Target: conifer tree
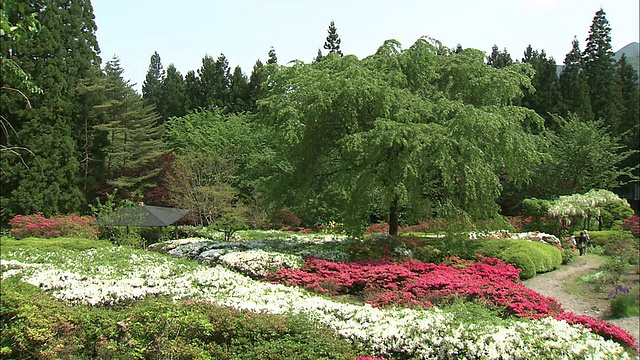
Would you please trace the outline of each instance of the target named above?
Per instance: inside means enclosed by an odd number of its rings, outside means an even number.
[[[272,46],[268,53],[268,59],[266,63],[267,64],[277,64],[277,57],[275,49]]]
[[[583,53],[583,63],[590,91],[590,100],[595,119],[604,119],[607,125],[614,127],[619,120],[620,99],[619,90],[617,86],[616,81],[614,62],[614,53],[611,46],[611,29],[604,10],[600,9],[596,13],[593,20],[587,40],[586,48]]]
[[[572,43],[572,50],[566,54],[564,61],[564,67],[559,77],[559,87],[562,99],[560,112],[564,115],[570,113],[575,114],[584,121],[593,120],[594,118],[590,102],[589,89],[587,83],[586,74],[583,69],[581,52],[579,46],[579,41],[575,37]]]
[[[531,83],[536,91],[525,91],[525,95],[522,100],[522,105],[535,111],[545,119],[545,123],[548,128],[554,128],[558,125],[554,123],[554,118],[551,114],[558,114],[560,107],[560,94],[555,60],[552,58],[548,58],[544,50],[539,51],[535,50],[530,45],[526,48],[522,62],[531,65],[536,72],[532,79]]]
[[[95,35],[96,29],[91,3],[87,0],[63,1],[43,0],[38,3],[39,10],[37,18],[42,26],[36,34],[21,41],[2,40],[3,54],[11,54],[11,60],[32,77],[32,81],[43,90],[42,94],[34,95],[29,98],[32,109],[24,109],[24,98],[3,99],[2,109],[12,109],[9,119],[23,146],[33,150],[35,158],[25,159],[27,167],[19,160],[3,157],[2,168],[4,172],[2,206],[3,218],[18,213],[29,213],[39,211],[47,215],[82,211],[86,203],[86,195],[82,192],[84,170],[79,163],[87,154],[80,151],[86,138],[84,114],[81,110],[84,105],[78,102],[76,91],[80,79],[89,79],[97,73],[95,69],[100,63],[98,42]]]
[[[204,107],[204,101],[202,87],[200,80],[196,74],[195,70],[189,70],[185,76],[184,82],[185,100],[185,107],[187,112],[198,109]]]
[[[514,63],[510,55],[505,48],[502,52],[499,51],[497,45],[492,46],[492,52],[487,58],[487,64],[495,68],[504,68]],[[460,51],[462,50],[460,46]]]
[[[324,49],[329,50],[329,53],[336,53],[342,57],[343,54],[340,48],[341,41],[337,32],[337,29],[333,20],[332,20],[329,26],[328,31],[328,35],[324,44]]]
[[[626,60],[626,56],[623,54],[618,61],[616,65],[616,73],[620,87],[621,97],[621,116],[617,128],[612,129],[613,134],[620,137],[623,145],[628,149],[635,152],[623,162],[623,166],[633,168],[634,179],[623,179],[634,181],[626,186],[631,187],[639,181],[640,176],[640,90],[637,72]],[[627,192],[632,193],[631,188]]]
[[[236,66],[230,80],[230,89],[229,87],[230,98],[229,111],[235,113],[242,112],[250,110],[250,102],[251,104],[249,82],[239,66]]]
[[[321,62],[323,58],[323,55],[320,49],[319,48],[316,56],[313,60],[312,63],[316,64],[317,63]]]
[[[250,76],[248,87],[249,87],[249,98],[250,96],[249,106],[250,110],[254,112],[257,111],[257,107],[256,102],[264,97],[265,92],[262,88],[262,83],[266,78],[266,74],[264,70],[264,64],[259,60],[257,60],[253,67],[252,72]]]
[[[110,190],[117,188],[122,189],[124,196],[138,191],[143,193],[154,185],[150,180],[156,176],[161,169],[150,166],[160,159],[164,151],[164,146],[161,140],[161,128],[157,124],[158,117],[151,107],[144,105],[142,99],[133,89],[128,80],[122,78],[123,71],[118,58],[114,58],[106,63],[104,70],[107,78],[107,87],[105,92],[108,101],[98,108],[104,111],[107,121],[97,128],[108,133],[109,145],[107,149],[107,163],[106,167],[107,179]]]
[[[166,75],[165,71],[162,65],[160,56],[156,50],[150,58],[150,62],[146,76],[142,86],[142,95],[144,100],[147,105],[151,105],[157,108],[159,104],[159,97],[160,87]]]
[[[183,77],[173,64],[170,64],[167,68],[165,77],[160,85],[159,100],[156,106],[156,110],[161,118],[161,122],[164,123],[171,117],[177,116],[179,117],[185,115],[187,102],[185,91],[185,85]]]
[[[198,71],[203,99],[202,107],[209,108],[225,108],[229,103],[229,83],[230,73],[228,61],[223,53],[215,61],[211,56],[207,55],[203,58],[201,67]]]

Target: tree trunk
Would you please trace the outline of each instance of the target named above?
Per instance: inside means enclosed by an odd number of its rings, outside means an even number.
[[[392,236],[397,236],[398,234],[399,220],[399,213],[398,198],[399,197],[395,196],[392,201],[390,206],[389,221],[389,234]]]

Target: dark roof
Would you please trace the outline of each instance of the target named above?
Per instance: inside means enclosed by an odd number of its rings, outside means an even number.
[[[190,211],[186,209],[182,209],[156,206],[142,205],[118,210],[112,214],[106,219],[99,219],[98,222],[108,226],[140,226],[144,227],[161,226],[167,226],[172,224],[186,215]]]

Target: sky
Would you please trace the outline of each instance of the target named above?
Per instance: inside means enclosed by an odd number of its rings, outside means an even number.
[[[423,36],[434,38],[448,47],[476,48],[489,54],[494,45],[509,52],[514,60],[520,60],[528,44],[538,51],[543,50],[560,65],[571,48],[575,36],[584,50],[594,14],[602,7],[611,28],[612,46],[614,51],[640,39],[639,0],[341,0],[179,0],[92,0],[103,64],[115,56],[119,57],[125,78],[140,92],[153,52],[158,51],[164,69],[172,63],[183,76],[189,71],[199,69],[205,54],[216,58],[221,54],[225,55],[232,70],[238,65],[248,77],[256,60],[267,61],[269,49],[275,49],[279,65],[285,65],[292,60],[312,61],[324,44],[330,22],[334,20],[344,54],[352,54],[361,59],[374,53],[385,40],[396,39],[406,49]]]

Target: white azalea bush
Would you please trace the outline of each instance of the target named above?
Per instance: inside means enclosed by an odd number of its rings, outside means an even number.
[[[246,275],[256,278],[263,277],[282,268],[300,268],[304,259],[299,256],[266,251],[258,249],[257,250],[239,251],[230,252],[219,257],[219,261],[231,269],[236,270]]]
[[[106,305],[136,300],[152,294],[165,295],[178,299],[202,300],[234,308],[277,314],[304,314],[318,323],[329,326],[345,338],[366,343],[372,353],[378,356],[398,356],[425,359],[456,358],[515,359],[631,358],[620,345],[593,334],[579,326],[570,326],[566,322],[549,319],[534,321],[519,319],[503,319],[493,316],[489,318],[464,315],[454,310],[433,308],[425,310],[402,308],[382,309],[374,307],[333,301],[297,288],[257,281],[220,265],[208,266],[156,254],[119,247],[108,249],[23,256],[22,252],[2,253],[2,269],[8,268],[11,263],[13,273],[3,272],[3,277],[20,276],[22,280],[51,292],[56,298],[72,304]],[[232,263],[242,262],[240,254],[229,253],[226,260]],[[255,250],[252,255],[259,260],[265,254]],[[281,261],[295,263],[294,259],[284,257]]]

